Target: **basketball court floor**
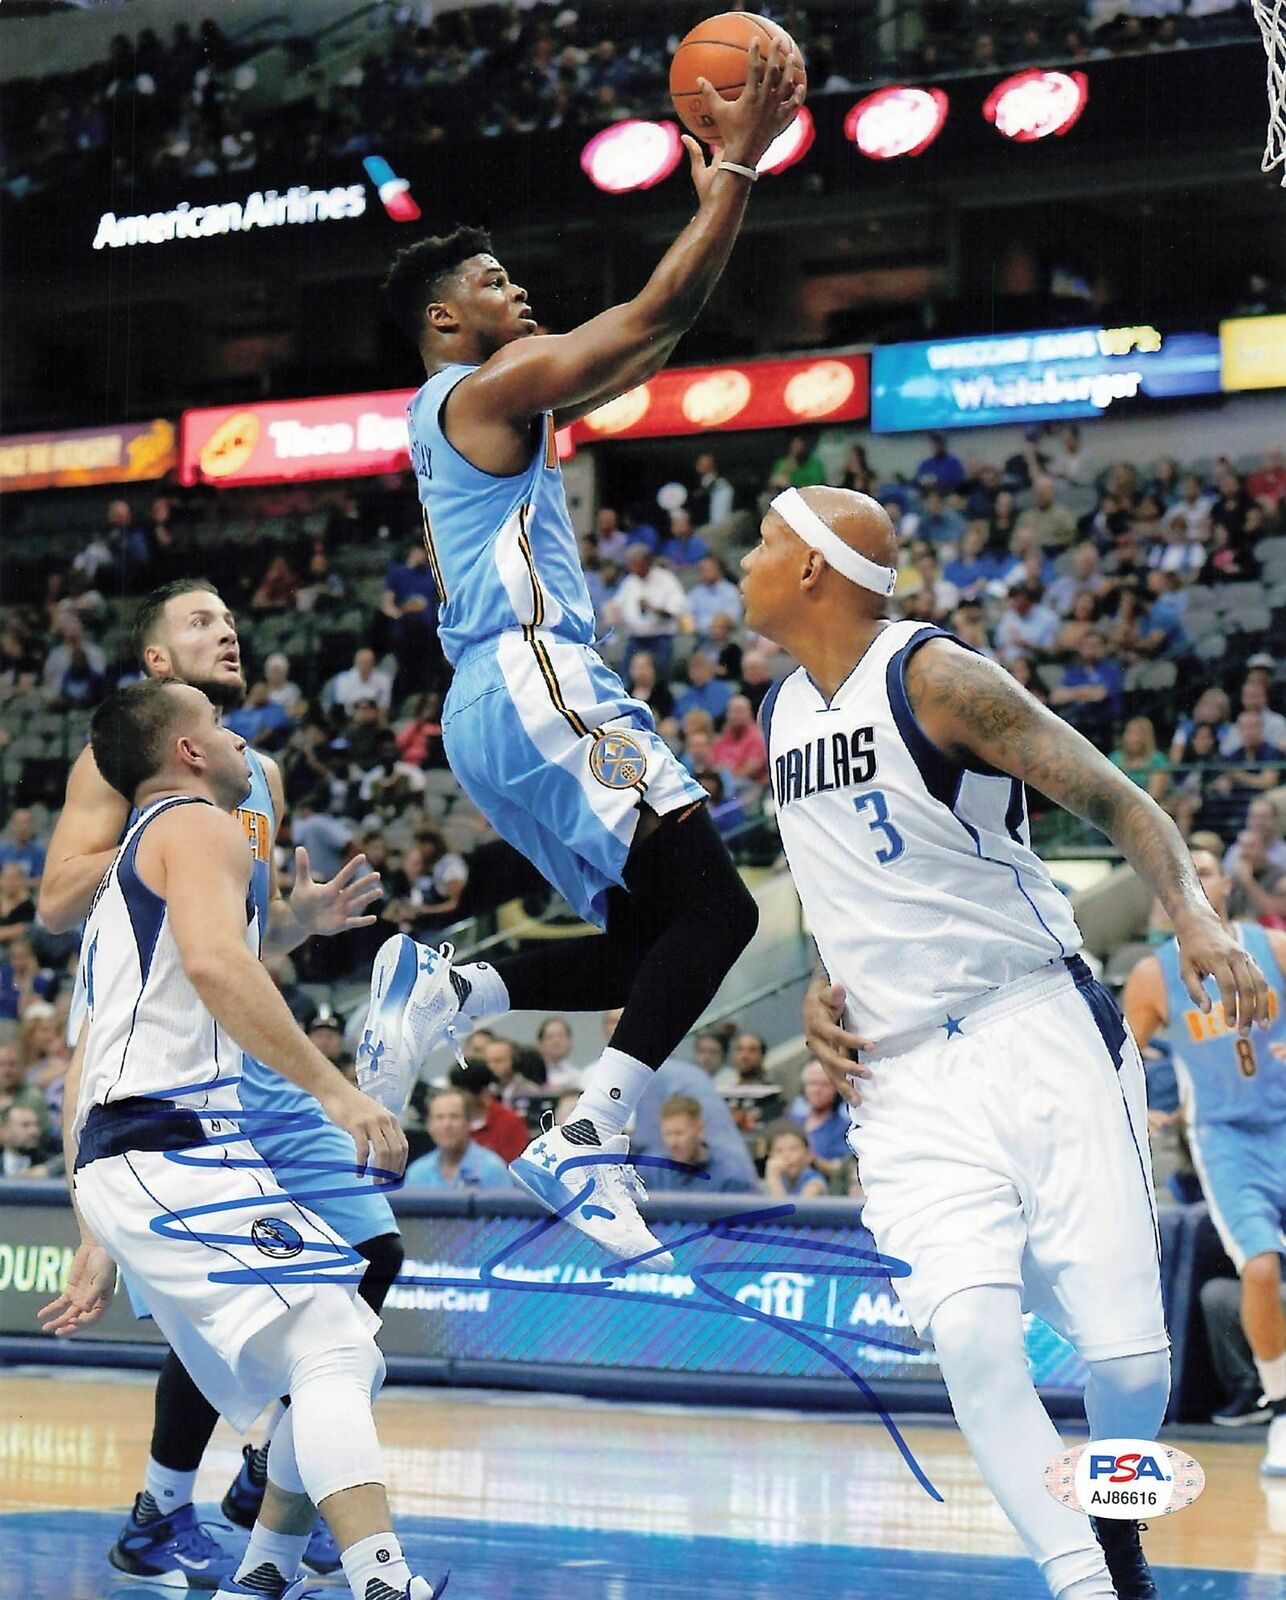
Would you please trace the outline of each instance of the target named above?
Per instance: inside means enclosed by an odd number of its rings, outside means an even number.
[[[944,1422],[908,1425],[905,1437],[945,1503],[928,1500],[878,1424],[794,1413],[625,1404],[475,1391],[389,1388],[377,1408],[396,1520],[414,1570],[452,1569],[451,1600],[822,1600],[1040,1600],[1046,1592],[984,1488],[954,1427]],[[62,1368],[0,1372],[0,1595],[6,1600],[86,1600],[167,1593],[118,1578],[103,1557],[141,1476],[150,1428],[152,1375]],[[1195,1506],[1154,1523],[1146,1537],[1164,1600],[1282,1600],[1286,1595],[1286,1480],[1266,1487],[1257,1476],[1263,1432],[1214,1440],[1167,1434],[1204,1464],[1209,1487]],[[240,1458],[236,1437],[221,1424],[199,1481],[199,1500],[211,1519]],[[348,1593],[333,1579],[317,1582],[323,1596]]]

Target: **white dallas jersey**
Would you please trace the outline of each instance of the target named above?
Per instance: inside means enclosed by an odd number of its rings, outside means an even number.
[[[93,902],[83,938],[86,996],[90,1023],[75,1125],[78,1131],[91,1107],[140,1096],[170,1099],[190,1110],[240,1110],[238,1090],[242,1067],[242,1049],[212,1017],[185,972],[169,923],[166,903],[141,880],[137,868],[137,848],[143,832],[157,816],[178,805],[207,803],[192,797],[165,797],[144,810],[131,824]],[[249,887],[246,902],[246,945],[257,958],[259,950],[258,917]]]
[[[788,863],[826,971],[847,992],[846,1026],[877,1042],[944,1020],[955,1004],[984,995],[1079,949],[1080,937],[1070,907],[1031,847],[1023,784],[981,764],[965,769],[933,744],[914,719],[903,680],[910,653],[943,630],[912,621],[886,625],[829,704],[802,667],[773,687],[761,709],[779,828]]]

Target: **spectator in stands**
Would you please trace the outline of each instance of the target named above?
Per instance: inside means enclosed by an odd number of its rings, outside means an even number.
[[[811,1061],[804,1066],[800,1080],[800,1094],[791,1109],[791,1116],[805,1132],[815,1167],[828,1178],[840,1170],[850,1154],[846,1139],[850,1123],[848,1112],[821,1062]]]
[[[948,450],[945,438],[941,433],[929,433],[928,438],[930,452],[917,467],[915,477],[923,490],[932,484],[946,495],[962,487],[966,476],[963,463]]]
[[[35,919],[36,911],[29,878],[21,862],[17,860],[9,860],[0,865],[0,953],[15,940],[24,935]]]
[[[57,1154],[56,1146],[42,1134],[41,1122],[36,1112],[28,1106],[14,1104],[0,1115],[0,1177],[28,1180],[61,1176],[64,1170],[61,1155]]]
[[[684,746],[680,759],[684,767],[699,781],[707,774],[718,774],[725,797],[735,791],[735,783],[731,773],[717,767],[713,753],[713,734],[709,715],[702,711],[691,711],[684,720],[683,734]]]
[[[290,664],[288,658],[280,652],[275,652],[267,657],[264,663],[264,680],[267,687],[269,700],[282,708],[290,719],[300,717],[307,708],[299,685],[290,679]]]
[[[935,484],[931,484],[924,489],[920,511],[915,523],[914,536],[917,540],[926,541],[933,547],[956,546],[964,534],[965,521],[959,512],[946,504],[942,490]]]
[[[627,634],[625,661],[626,669],[635,652],[643,648],[652,654],[659,675],[668,679],[675,638],[681,623],[688,613],[686,597],[681,584],[673,572],[653,564],[651,552],[645,544],[631,544],[627,556],[629,571],[611,603],[611,613]]]
[[[766,746],[748,698],[738,693],[728,701],[724,729],[713,742],[711,754],[718,767],[730,772],[735,779],[757,785],[765,784],[768,774],[768,763]]]
[[[424,688],[440,670],[441,653],[437,638],[438,597],[428,564],[427,553],[422,540],[409,545],[404,560],[389,565],[380,602],[381,612],[391,620],[390,643],[398,668],[399,683]]]
[[[65,1028],[53,1006],[45,1002],[34,1002],[29,1005],[22,1021],[20,1032],[20,1057],[23,1061],[26,1081],[43,1095],[47,1112],[51,1121],[61,1123],[62,1085],[72,1052],[66,1042]]]
[[[1197,580],[1201,585],[1214,587],[1227,583],[1252,582],[1258,575],[1259,569],[1251,551],[1241,547],[1226,523],[1214,523],[1206,561]]]
[[[790,438],[785,454],[773,463],[766,486],[771,497],[790,487],[801,488],[826,484],[826,476],[823,464],[806,436],[798,434]]]
[[[444,767],[446,763],[442,740],[441,715],[441,695],[435,690],[429,690],[410,701],[410,717],[398,724],[395,736],[397,748],[402,761],[414,767],[425,769]]]
[[[321,613],[336,609],[345,597],[345,584],[341,575],[331,570],[329,557],[324,549],[314,549],[308,560],[305,579],[300,583],[294,598],[294,609],[301,613]]]
[[[1016,681],[1043,704],[1048,704],[1048,694],[1040,678],[1032,661],[1026,656],[1019,655],[1010,660],[1000,662]]]
[[[1263,467],[1250,475],[1245,482],[1247,490],[1257,502],[1266,503],[1274,512],[1286,494],[1286,464],[1281,450],[1273,448],[1265,452]]]
[[[997,564],[987,552],[989,533],[988,524],[982,520],[973,520],[966,525],[961,536],[959,551],[943,568],[941,577],[955,588],[961,600],[973,600],[982,596],[998,574]]]
[[[387,820],[392,820],[408,808],[425,789],[424,770],[402,758],[398,737],[393,731],[385,729],[381,732],[375,763],[361,774],[358,787],[359,798],[363,804],[372,807]]]
[[[1286,749],[1286,717],[1272,710],[1269,704],[1268,686],[1260,672],[1254,672],[1246,677],[1239,692],[1239,707],[1241,712],[1255,712],[1260,716],[1262,737],[1266,743],[1279,749]],[[1226,755],[1238,754],[1245,743],[1239,720],[1224,731],[1220,739],[1220,747]]]
[[[543,1093],[546,1087],[546,1067],[538,1051],[526,1046],[520,1046],[510,1039],[492,1036],[485,1045],[482,1055],[497,1084],[503,1105],[511,1108],[518,1107],[533,1096]],[[467,1041],[465,1053],[467,1060],[475,1053]]]
[[[1049,693],[1049,705],[1102,751],[1110,750],[1115,729],[1119,720],[1124,687],[1123,675],[1119,664],[1107,656],[1104,635],[1098,628],[1089,628],[1082,635],[1075,660],[1065,669],[1061,682]]]
[[[696,1035],[693,1048],[694,1063],[713,1080],[725,1065],[727,1056],[727,1042],[724,1036],[714,1029],[706,1029]]]
[[[1081,592],[1076,596],[1070,613],[1060,626],[1056,641],[1055,650],[1058,657],[1075,657],[1086,632],[1095,628],[1105,631],[1100,625],[1100,605],[1094,595],[1088,592]]]
[[[449,1078],[450,1086],[467,1093],[470,1110],[469,1133],[474,1144],[497,1155],[507,1165],[523,1153],[531,1137],[525,1119],[501,1102],[498,1080],[483,1060],[468,1060],[466,1066],[453,1066]]]
[[[435,1147],[430,1153],[410,1163],[406,1170],[404,1182],[407,1188],[426,1188],[448,1191],[462,1191],[492,1188],[509,1190],[510,1182],[506,1165],[498,1155],[474,1142],[470,1132],[471,1112],[468,1095],[458,1087],[448,1087],[436,1091],[430,1098],[427,1125]]]
[[[569,1090],[579,1090],[582,1086],[584,1069],[576,1065],[572,1059],[574,1043],[572,1030],[567,1020],[560,1016],[551,1016],[544,1019],[538,1029],[536,1039],[537,1050],[545,1066],[546,1082],[551,1092],[559,1093]]]
[[[1157,746],[1154,725],[1147,716],[1136,716],[1126,721],[1119,743],[1109,758],[1138,786],[1145,789],[1158,802],[1163,801],[1169,789],[1169,762]]]
[[[1149,568],[1174,574],[1185,583],[1193,580],[1200,574],[1208,555],[1207,545],[1202,541],[1189,535],[1187,524],[1180,514],[1173,514],[1165,519],[1158,532],[1145,549],[1145,560]]]
[[[1229,698],[1223,690],[1217,687],[1211,687],[1202,691],[1190,716],[1181,720],[1176,727],[1169,754],[1170,763],[1175,764],[1184,761],[1186,749],[1197,727],[1203,723],[1212,729],[1211,745],[1217,748],[1228,731],[1231,712]]]
[[[691,515],[686,508],[678,508],[669,513],[670,529],[669,537],[661,544],[659,556],[677,571],[697,566],[710,553],[705,543],[695,532]]]
[[[43,844],[37,839],[34,814],[29,807],[19,807],[12,812],[3,837],[0,841],[0,867],[9,862],[18,862],[31,882],[38,883],[44,870],[46,852]]]
[[[760,649],[748,649],[743,656],[741,678],[741,691],[750,701],[757,718],[762,703],[774,680],[767,656]]]
[[[278,554],[270,562],[254,592],[251,602],[251,610],[257,613],[283,612],[294,608],[300,585],[299,579],[285,554]]]
[[[684,1094],[675,1094],[666,1099],[660,1110],[661,1132],[670,1165],[646,1168],[646,1184],[652,1193],[688,1192],[713,1194],[746,1192],[745,1172],[731,1161],[721,1149],[711,1147],[707,1140],[703,1109],[697,1098]]]
[[[401,867],[388,875],[388,902],[383,917],[414,937],[448,926],[460,917],[460,903],[468,882],[468,867],[460,855],[448,850],[442,834],[435,829],[423,827],[417,830],[414,842],[403,853]]]
[[[716,677],[715,661],[707,652],[698,649],[689,659],[687,670],[689,686],[676,697],[675,714],[681,721],[689,711],[698,710],[707,711],[717,726],[721,723],[727,711],[729,703],[736,692],[736,685]]]
[[[293,809],[306,795],[316,795],[320,789],[324,794],[323,807],[328,806],[331,788],[336,781],[330,762],[331,751],[328,732],[320,722],[310,721],[291,733],[282,763],[283,778],[287,803]]]
[[[920,594],[926,597],[925,611],[928,618],[935,621],[946,617],[959,603],[959,590],[943,576],[934,546],[917,539],[912,548],[913,573],[908,598]]]
[[[716,613],[711,621],[708,640],[698,641],[699,647],[706,649],[715,659],[717,677],[735,682],[740,680],[742,672],[743,651],[735,636],[736,626],[732,619],[724,613]]]
[[[690,488],[687,507],[695,524],[700,527],[725,523],[732,515],[734,507],[734,492],[731,483],[720,474],[716,457],[706,450],[696,457],[693,468],[694,480]]]
[[[1037,585],[1019,586],[1011,592],[1007,606],[996,627],[995,642],[1001,660],[1007,662],[1021,656],[1035,663],[1049,658],[1055,649],[1059,625],[1057,615],[1042,603],[1042,591]]]
[[[378,761],[386,730],[380,709],[374,699],[362,698],[357,700],[338,737],[331,746],[332,753],[349,763],[349,778],[355,780]]]
[[[331,796],[328,787],[300,795],[291,822],[291,830],[294,843],[308,852],[312,877],[318,881],[327,881],[339,871],[347,859],[347,849],[356,832],[356,826],[349,818],[332,815],[329,810]]]
[[[1268,741],[1264,729],[1264,718],[1262,712],[1242,710],[1235,721],[1236,743],[1229,751],[1221,751],[1227,762],[1237,764],[1217,781],[1226,791],[1243,802],[1242,817],[1255,794],[1277,788],[1281,780],[1281,764],[1286,761],[1286,751]]]
[[[742,801],[734,789],[730,788],[722,772],[716,768],[702,768],[694,773],[697,782],[706,792],[709,797],[709,815],[716,829],[723,837],[734,835],[744,828],[748,819]]]
[[[766,1065],[766,1042],[762,1037],[749,1032],[740,1032],[734,1037],[730,1062],[716,1078],[715,1085],[722,1093],[747,1085],[769,1083]]]
[[[768,1152],[764,1170],[763,1191],[770,1196],[795,1200],[819,1199],[827,1195],[826,1179],[815,1169],[808,1139],[798,1125],[792,1122],[771,1123],[767,1130]]]
[[[1229,916],[1234,920],[1252,920],[1274,928],[1286,928],[1286,873],[1271,863],[1262,832],[1244,826],[1237,835],[1234,852],[1230,851],[1231,863],[1223,869],[1232,881],[1228,904]]]
[[[1083,449],[1079,430],[1074,424],[1063,430],[1057,449],[1050,456],[1047,466],[1049,477],[1074,486],[1085,486],[1092,483],[1096,474],[1096,469]]]
[[[674,713],[674,697],[668,684],[658,679],[655,661],[650,651],[638,650],[630,659],[628,670],[629,693],[649,706],[658,725]]]
[[[268,683],[260,679],[251,686],[243,704],[235,710],[224,714],[224,724],[238,734],[256,749],[274,751],[282,747],[291,727],[291,720],[286,710],[272,699]]]
[[[1247,515],[1254,506],[1254,501],[1231,466],[1224,462],[1215,473],[1216,496],[1210,513],[1213,526],[1227,530],[1229,544],[1240,554],[1245,538]]]
[[[102,699],[106,691],[106,674],[95,668],[88,656],[86,646],[79,645],[72,648],[68,665],[61,678],[51,704],[54,708],[69,709],[92,706]]]
[[[75,613],[60,611],[55,622],[55,630],[62,641],[49,652],[44,664],[42,683],[46,695],[51,701],[61,699],[69,672],[98,674],[100,681],[105,677],[107,666],[106,657],[101,648],[87,640],[81,620]]]
[[[381,712],[387,712],[391,706],[392,682],[388,675],[377,667],[375,653],[371,648],[363,646],[355,652],[352,668],[338,674],[329,684],[323,694],[325,704],[339,708],[344,714],[351,715],[353,708],[361,701],[369,701],[375,704]]]
[[[22,1018],[34,1001],[50,1002],[56,997],[59,985],[57,974],[39,964],[31,938],[21,935],[8,943],[7,962],[0,962],[0,1020],[16,1021]]]
[[[1243,827],[1254,833],[1262,840],[1268,865],[1279,872],[1286,872],[1286,842],[1283,838],[1281,818],[1275,801],[1266,794],[1251,800]],[[1228,851],[1223,863],[1225,874],[1235,877],[1240,861],[1239,847],[1235,843]]]
[[[1173,763],[1181,769],[1176,775],[1181,784],[1172,803],[1175,821],[1186,838],[1195,827],[1221,832],[1225,824],[1228,807],[1224,803],[1227,786],[1216,787],[1223,767],[1214,727],[1209,722],[1194,722]]]
[[[1147,574],[1146,587],[1149,602],[1139,621],[1134,653],[1160,659],[1177,660],[1188,654],[1191,646],[1185,627],[1187,596],[1182,586],[1183,580],[1175,571],[1154,569]]]
[[[604,506],[596,512],[595,527],[592,541],[598,556],[619,566],[624,565],[631,538],[621,526],[616,508]],[[637,542],[650,543],[645,539]]]
[[[1062,617],[1069,616],[1077,596],[1087,592],[1099,601],[1108,593],[1109,584],[1102,570],[1099,552],[1094,542],[1086,540],[1077,544],[1071,552],[1068,571],[1053,579],[1046,592],[1046,603]]]
[[[40,1090],[25,1081],[18,1045],[12,1041],[0,1042],[0,1117],[16,1105],[32,1111],[37,1117],[40,1130],[44,1130],[47,1119],[46,1105]]]
[[[334,1067],[346,1077],[353,1073],[353,1057],[345,1048],[343,1022],[330,1008],[318,1010],[308,1027],[308,1038]]]
[[[1212,497],[1206,494],[1200,476],[1190,473],[1183,476],[1179,498],[1168,507],[1167,521],[1179,519],[1183,522],[1188,540],[1204,543],[1210,538],[1210,520],[1214,502]]]
[[[741,623],[743,609],[738,587],[731,582],[719,559],[707,554],[699,563],[699,581],[687,591],[687,603],[699,647],[708,648],[715,616],[723,615],[731,619],[734,624]]]
[[[990,659],[995,659],[982,605],[977,600],[961,602],[950,619],[950,628],[964,643]]]
[[[1018,513],[1016,500],[1012,490],[1002,488],[996,495],[989,522],[990,535],[989,547],[1002,563],[1006,554],[1009,550],[1017,530]]]
[[[1032,491],[1032,503],[1020,514],[1017,525],[1019,529],[1030,529],[1035,535],[1039,546],[1045,550],[1066,548],[1076,538],[1076,521],[1069,509],[1055,500],[1055,486],[1052,478],[1042,473],[1034,479]]]

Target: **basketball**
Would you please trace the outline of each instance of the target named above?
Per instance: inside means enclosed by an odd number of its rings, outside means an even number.
[[[806,87],[807,79],[802,52],[786,30],[767,19],[744,12],[729,12],[707,19],[692,29],[681,41],[670,64],[669,89],[675,112],[686,128],[697,137],[709,140],[716,130],[713,120],[703,108],[697,80],[704,76],[725,100],[736,101],[745,85],[749,46],[757,38],[765,55],[774,38],[780,38],[789,49],[794,85]]]

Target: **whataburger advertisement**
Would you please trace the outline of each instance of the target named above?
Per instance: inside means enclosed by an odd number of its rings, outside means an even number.
[[[683,435],[728,430],[790,427],[857,420],[867,415],[869,362],[863,353],[781,360],[740,362],[717,367],[670,369],[606,404],[572,426],[576,442]]]
[[[0,491],[34,490],[153,480],[161,478],[175,466],[177,457],[174,425],[167,420],[156,420],[105,427],[0,437]]]

